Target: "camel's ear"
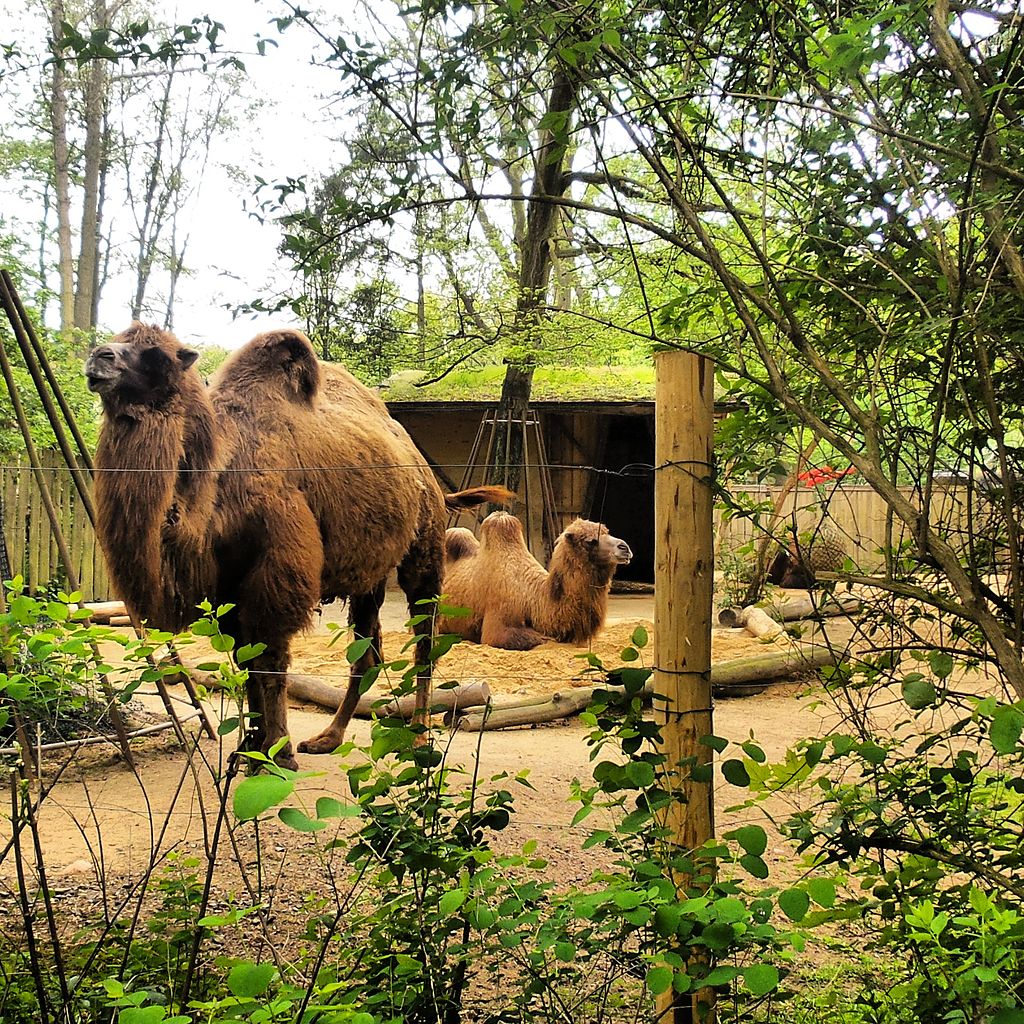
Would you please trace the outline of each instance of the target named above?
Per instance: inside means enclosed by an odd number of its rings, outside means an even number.
[[[178,350],[177,354],[177,358],[183,369],[187,369],[194,364],[199,357],[199,353],[191,349],[183,348]]]

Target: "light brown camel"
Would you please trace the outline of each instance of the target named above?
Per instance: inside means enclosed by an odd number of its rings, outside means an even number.
[[[387,574],[395,567],[412,616],[428,610],[419,604],[441,593],[445,512],[509,498],[504,488],[477,488],[445,497],[406,431],[390,417],[382,400],[340,367],[318,362],[309,340],[299,331],[280,330],[257,336],[227,360],[207,390],[193,365],[198,355],[167,332],[137,323],[89,355],[85,370],[90,389],[101,396],[104,414],[96,458],[97,534],[114,583],[130,610],[156,627],[176,631],[198,618],[198,601],[235,605],[222,628],[242,644],[265,643],[266,650],[252,661],[247,694],[252,719],[248,746],[266,751],[286,734],[286,681],[291,637],[307,626],[318,603],[346,597],[356,637],[373,639],[367,651],[351,668],[347,693],[328,728],[298,748],[311,753],[331,752],[341,741],[355,705],[363,672],[380,661],[380,611]],[[417,624],[417,710],[423,722],[427,705],[432,622],[427,618]],[[280,765],[296,767],[289,743],[276,757]]]
[[[618,565],[628,563],[633,555],[627,543],[610,535],[602,524],[577,518],[558,537],[546,570],[528,550],[520,521],[508,512],[493,512],[481,523],[479,543],[466,528],[448,529],[445,541],[445,605],[471,609],[468,617],[440,615],[437,631],[457,634],[482,644],[512,650],[528,650],[549,639],[584,645],[604,623],[612,577]]]

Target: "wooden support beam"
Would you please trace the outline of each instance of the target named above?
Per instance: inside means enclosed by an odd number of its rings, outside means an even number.
[[[711,628],[713,577],[713,366],[708,358],[679,350],[658,353],[656,362],[654,689],[669,698],[655,710],[662,724],[662,752],[665,756],[666,785],[676,792],[666,814],[672,843],[684,858],[714,837],[713,749],[700,740],[713,734],[711,670]],[[709,988],[678,994],[671,987],[655,1001],[659,1024],[708,1024],[716,1019],[714,992]],[[706,886],[714,879],[714,864],[704,857],[674,879],[682,901],[688,898],[691,885]],[[706,777],[694,779],[694,768],[706,770]]]

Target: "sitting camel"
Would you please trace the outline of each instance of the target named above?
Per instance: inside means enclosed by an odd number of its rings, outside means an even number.
[[[521,521],[507,512],[493,512],[480,525],[480,542],[465,528],[448,529],[445,540],[445,604],[471,609],[469,617],[441,615],[437,627],[439,632],[453,633],[490,646],[512,650],[529,650],[548,639],[584,645],[604,624],[611,581],[618,564],[627,564],[633,555],[627,543],[610,535],[604,525],[577,518],[556,540],[547,571],[526,547]]]
[[[207,390],[193,365],[198,355],[165,331],[137,323],[89,355],[85,369],[89,388],[101,396],[104,414],[96,458],[97,535],[116,588],[134,615],[161,629],[178,630],[194,621],[199,601],[234,605],[222,628],[242,644],[265,643],[266,649],[251,662],[247,694],[252,721],[249,745],[265,751],[287,735],[286,682],[291,637],[307,626],[318,603],[347,597],[354,635],[374,641],[351,668],[347,693],[329,727],[298,746],[300,751],[325,754],[339,746],[355,706],[363,673],[381,660],[379,611],[388,574],[395,567],[413,616],[425,611],[417,604],[441,592],[445,513],[511,497],[504,488],[477,488],[445,496],[406,431],[391,418],[382,400],[340,367],[319,362],[307,337],[292,329],[259,335],[228,358]],[[428,615],[416,623],[418,678],[416,707],[420,722],[426,720],[432,623]],[[279,765],[297,767],[289,744],[276,755]]]

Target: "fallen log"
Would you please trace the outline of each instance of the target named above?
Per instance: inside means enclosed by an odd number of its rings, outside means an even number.
[[[126,616],[127,612],[124,603],[120,601],[106,601],[102,602],[86,602],[81,606],[89,611],[90,620],[97,623],[107,623],[112,616]]]
[[[860,609],[861,599],[857,594],[843,593],[828,595],[813,595],[809,593],[805,596],[792,596],[781,602],[770,602],[742,607],[721,608],[717,617],[719,625],[734,628],[742,626],[749,609],[756,609],[781,622],[791,621],[819,616],[832,616],[850,614]]]
[[[471,681],[451,687],[438,687],[431,692],[430,707],[455,715],[463,709],[486,705],[490,699],[490,687],[485,681]],[[288,672],[287,696],[297,701],[313,703],[332,711],[338,708],[345,695],[345,690],[327,683],[317,677],[300,673]],[[411,719],[414,710],[415,694],[409,694],[385,704],[380,703],[387,696],[378,692],[370,692],[361,696],[354,712],[357,717],[399,717]],[[222,688],[219,677],[186,664],[186,669],[194,682],[210,690]]]
[[[470,681],[453,687],[435,688],[430,696],[430,707],[448,712],[457,712],[461,709],[486,705],[490,698],[490,687],[485,681]],[[330,685],[315,676],[288,672],[288,696],[293,699],[317,704],[331,710],[336,710],[345,694],[344,689]],[[360,717],[399,717],[411,719],[415,706],[415,694],[410,694],[384,704],[380,703],[386,695],[370,692],[361,696],[353,714]]]
[[[741,609],[736,618],[736,626],[744,628],[753,636],[765,639],[771,639],[777,637],[785,631],[783,624],[774,618],[765,610],[757,606],[748,606]]]
[[[830,664],[835,664],[839,653],[821,645],[806,645],[787,650],[714,664],[711,670],[712,691],[717,697],[746,696],[763,689],[767,681]],[[622,691],[620,687],[609,685],[575,687],[555,692],[548,698],[531,698],[469,711],[458,719],[457,728],[466,731],[486,731],[523,725],[535,725],[558,720],[580,712],[590,704],[596,690]],[[641,692],[648,697],[654,693],[653,681],[649,679]]]

